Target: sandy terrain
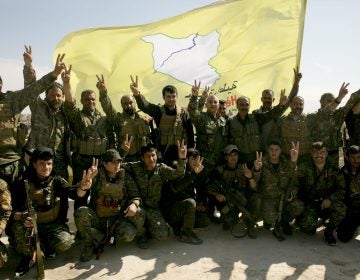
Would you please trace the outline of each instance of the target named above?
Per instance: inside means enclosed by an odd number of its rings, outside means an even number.
[[[339,243],[334,247],[327,246],[322,238],[323,232],[319,231],[316,236],[310,237],[298,232],[282,242],[277,241],[270,232],[260,227],[259,237],[253,240],[246,237],[242,239],[235,239],[229,233],[222,230],[221,226],[215,224],[208,228],[198,231],[199,236],[205,241],[202,245],[189,245],[178,242],[173,235],[165,242],[151,241],[151,249],[143,250],[139,249],[134,243],[122,244],[118,247],[106,247],[99,261],[94,259],[87,263],[79,263],[80,248],[74,245],[69,252],[58,255],[56,259],[46,261],[45,279],[138,279],[184,279],[188,280],[197,279],[224,279],[334,279],[338,280],[355,279],[360,279],[360,233],[355,240],[348,243]],[[15,253],[11,251],[11,258],[8,264],[0,270],[0,279],[11,279],[17,262]],[[35,267],[22,279],[36,279],[36,269]],[[70,225],[73,230],[75,228],[71,219]],[[8,238],[2,237],[3,243]]]

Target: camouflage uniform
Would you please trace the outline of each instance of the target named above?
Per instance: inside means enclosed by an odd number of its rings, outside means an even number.
[[[220,116],[215,117],[207,112],[203,112],[199,111],[198,106],[198,98],[195,96],[191,96],[188,107],[189,112],[191,120],[196,128],[196,147],[204,158],[204,164],[207,169],[207,173],[211,169],[215,167],[218,163],[222,161],[223,157],[223,148],[225,147],[226,143],[225,139],[227,135],[226,126],[226,121],[224,117]]]
[[[130,188],[134,190],[137,188],[141,199],[141,205],[145,213],[145,223],[149,232],[154,239],[161,240],[166,239],[169,235],[169,230],[167,225],[159,208],[159,204],[161,196],[162,188],[167,181],[176,179],[182,176],[185,172],[186,160],[180,159],[176,169],[173,169],[164,164],[160,163],[156,165],[155,169],[151,172],[146,171],[145,167],[143,162],[127,163],[125,164],[125,168],[132,176],[136,185]]]
[[[348,147],[352,145],[355,145],[360,146],[360,114],[354,114],[352,110],[346,115],[345,121],[348,134],[349,138],[347,145]]]
[[[73,174],[73,179],[75,183],[79,182],[82,178],[83,170],[87,170],[92,164],[93,157],[98,158],[109,148],[109,141],[110,127],[107,118],[104,116],[97,110],[90,112],[88,110],[76,108],[76,103],[74,102],[65,101],[64,106],[64,111],[69,120],[71,129],[75,135],[76,139],[73,144],[72,164]],[[77,209],[76,204],[74,209]]]
[[[356,173],[352,173],[350,168],[346,165],[342,168],[342,172],[345,178],[346,184],[345,204],[347,206],[345,218],[342,220],[337,229],[337,235],[339,239],[345,242],[349,241],[354,235],[358,226],[360,225],[360,170],[358,169]]]
[[[145,119],[135,112],[134,116],[132,116],[125,111],[121,113],[116,111],[112,105],[111,101],[109,97],[106,92],[100,92],[100,100],[102,107],[114,130],[116,135],[116,147],[119,151],[122,156],[124,156],[124,161],[136,161],[140,160],[139,154],[141,146],[148,144],[150,140],[150,128]],[[126,134],[133,139],[129,151],[123,151],[121,147],[124,140],[125,140]]]
[[[210,223],[206,212],[197,211],[196,206],[201,205],[206,206],[206,193],[205,182],[206,180],[204,171],[198,174],[190,171],[187,167],[186,175],[179,179],[168,182],[168,186],[164,187],[161,196],[160,207],[165,219],[173,229],[176,232],[180,232],[181,228],[186,235],[190,235],[194,228],[199,227],[206,227]]]
[[[300,200],[296,198],[297,190],[296,167],[292,166],[291,163],[281,156],[278,165],[274,165],[266,158],[264,158],[259,182],[258,184],[262,199],[261,213],[265,224],[274,225],[279,217],[279,207],[282,199],[285,205],[286,205],[282,213],[281,219],[285,222],[291,222],[296,217],[300,215],[304,209],[304,205]],[[293,197],[290,203],[285,200],[289,197]]]
[[[341,128],[345,120],[346,115],[349,113],[352,108],[356,103],[360,102],[360,90],[351,95],[345,106],[337,109],[333,112],[324,113],[320,114],[316,114],[310,123],[310,129],[312,142],[320,141],[325,142],[327,148],[328,154],[328,159],[329,163],[337,167],[339,166],[339,147],[342,147],[343,145],[342,141]]]
[[[4,231],[11,214],[11,198],[7,183],[4,180],[0,179],[0,238]],[[2,267],[7,260],[7,250],[5,245],[0,241],[0,268]]]
[[[70,233],[66,224],[68,205],[67,201],[69,197],[73,199],[77,198],[77,186],[70,186],[65,180],[58,176],[50,175],[45,181],[41,181],[37,178],[33,169],[29,167],[23,177],[16,181],[11,189],[11,193],[13,201],[12,203],[15,221],[13,227],[16,243],[16,249],[18,253],[24,256],[31,256],[33,252],[33,248],[29,244],[28,236],[32,233],[24,226],[24,220],[27,216],[27,195],[26,193],[24,179],[28,179],[30,188],[29,193],[34,208],[36,212],[39,235],[41,242],[45,247],[45,252],[54,250],[58,252],[62,252],[68,250],[74,242],[74,238]]]
[[[134,183],[128,183],[133,180],[130,175],[125,173],[124,169],[119,170],[115,178],[109,178],[104,167],[101,167],[97,176],[94,180],[91,190],[91,197],[89,207],[82,206],[75,211],[74,215],[77,228],[86,246],[91,246],[93,242],[93,238],[91,228],[95,228],[101,231],[114,236],[117,246],[122,241],[131,242],[137,234],[144,234],[144,224],[145,216],[143,211],[138,211],[135,216],[125,218],[123,212],[127,207],[130,201],[129,196],[135,199],[139,197],[136,189],[130,189],[134,187]]]
[[[47,89],[56,78],[55,78],[49,73],[37,81],[32,83],[24,89],[13,92],[0,93],[0,177],[10,184],[17,178],[19,167],[19,148],[16,142],[17,136],[17,129],[19,122],[20,114],[22,110],[36,99],[38,95]]]
[[[337,168],[330,165],[326,164],[323,171],[319,172],[313,162],[309,164],[303,164],[298,166],[299,191],[298,196],[303,202],[305,208],[302,215],[299,218],[298,223],[300,227],[304,232],[312,234],[316,232],[318,218],[329,218],[329,222],[327,228],[332,230],[336,228],[344,217],[346,211],[346,207],[342,201],[343,201],[345,193],[345,182],[344,178]],[[320,207],[324,199],[328,199],[331,201],[331,205],[328,209],[322,210]]]
[[[247,222],[257,221],[260,217],[260,209],[261,201],[258,193],[250,188],[248,179],[244,175],[243,168],[239,165],[234,169],[229,168],[226,164],[216,167],[216,168],[210,179],[208,190],[217,193],[224,195],[226,198],[226,202],[216,202],[218,211],[219,209],[222,213],[224,229],[226,228],[235,222],[240,212],[242,212],[241,208],[244,208],[249,211],[250,217],[246,217]]]
[[[273,129],[276,129],[277,126],[281,115],[276,116],[277,114],[276,112],[274,117],[274,114],[273,117],[263,122],[259,128],[260,130],[261,150],[266,153],[268,146],[268,141],[271,140],[271,136],[273,135]],[[287,109],[289,105],[292,100],[298,93],[299,86],[294,84],[289,95],[287,105],[286,103],[285,108],[281,114]],[[252,114],[254,115],[259,114],[265,114],[272,110],[265,111],[262,105],[259,109],[253,110]]]
[[[49,147],[55,152],[54,165],[54,169],[58,175],[68,180],[68,173],[67,169],[70,157],[70,130],[68,120],[62,108],[56,112],[53,112],[48,103],[40,98],[38,98],[34,103],[30,104],[30,109],[32,113],[31,124],[32,128],[26,146],[37,148],[38,147]]]
[[[236,145],[239,149],[239,158],[242,162],[246,162],[249,167],[253,167],[253,162],[256,158],[256,151],[261,151],[261,127],[268,122],[272,120],[280,117],[286,109],[286,106],[277,106],[268,112],[262,113],[248,114],[244,120],[240,119],[239,115],[232,117],[227,123],[228,127],[229,139],[229,143]]]
[[[167,165],[172,165],[173,161],[178,159],[178,152],[176,142],[176,140],[185,140],[185,144],[190,148],[194,147],[194,136],[193,127],[189,117],[189,114],[178,106],[177,105],[175,110],[170,110],[165,106],[156,105],[148,102],[143,95],[139,94],[140,95],[134,96],[140,110],[154,118],[158,131],[158,136],[157,143],[154,143],[158,148],[161,153],[162,159]]]

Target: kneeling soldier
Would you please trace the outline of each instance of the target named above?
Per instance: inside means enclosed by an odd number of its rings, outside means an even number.
[[[105,232],[105,238],[100,242],[100,246],[105,245],[113,236],[117,246],[122,241],[131,242],[136,236],[139,231],[143,230],[144,220],[144,215],[139,207],[140,200],[136,189],[130,187],[135,185],[128,182],[132,180],[130,175],[125,175],[125,170],[120,167],[121,158],[118,152],[113,149],[108,149],[103,156],[103,166],[99,167],[99,172],[93,183],[89,207],[84,206],[77,209],[74,214],[76,226],[81,237],[84,243],[84,247],[81,254],[81,261],[84,262],[91,260],[94,249],[94,240],[91,229],[92,228]],[[132,197],[132,201],[128,201],[128,197]]]
[[[68,198],[75,199],[83,195],[83,190],[90,188],[92,182],[92,178],[97,172],[97,167],[94,161],[93,166],[88,171],[84,173],[82,181],[76,186],[70,186],[63,178],[56,176],[53,170],[53,164],[54,154],[52,150],[48,148],[43,147],[35,149],[31,157],[31,163],[20,179],[16,181],[11,189],[12,200],[12,204],[14,212],[14,223],[13,228],[16,244],[16,250],[21,256],[21,261],[15,272],[15,278],[19,278],[25,275],[35,263],[35,257],[32,240],[33,228],[37,222],[38,234],[44,249],[45,258],[54,258],[57,252],[62,252],[68,250],[75,241],[66,224],[68,205]],[[33,209],[27,209],[32,207],[36,212],[36,222],[29,217],[29,212]]]

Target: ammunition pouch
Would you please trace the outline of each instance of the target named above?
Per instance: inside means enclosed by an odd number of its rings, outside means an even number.
[[[96,213],[99,218],[106,218],[116,216],[118,216],[120,212],[121,206],[117,200],[109,200],[100,198],[96,200]]]
[[[60,210],[60,198],[56,198],[54,205],[55,206],[46,211],[36,212],[37,218],[37,223],[39,224],[52,222],[56,220],[57,220]]]
[[[84,155],[98,156],[103,154],[106,151],[108,143],[108,139],[106,138],[102,139],[98,138],[99,139],[90,139],[85,141],[79,140],[77,142],[78,150],[79,154]]]

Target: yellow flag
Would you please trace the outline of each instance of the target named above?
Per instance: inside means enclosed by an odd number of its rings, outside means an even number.
[[[85,89],[96,89],[96,74],[103,74],[109,94],[116,109],[121,112],[120,97],[125,94],[129,94],[130,75],[138,75],[140,92],[151,102],[157,104],[163,104],[161,89],[169,83],[177,87],[179,96],[178,104],[186,108],[194,80],[201,81],[201,86],[210,86],[212,93],[227,101],[230,108],[235,108],[235,99],[242,94],[251,98],[251,109],[256,109],[260,103],[262,89],[271,88],[278,95],[282,88],[286,88],[289,93],[293,79],[293,68],[299,65],[303,33],[306,0],[227,0],[203,7],[175,17],[144,25],[128,27],[115,27],[88,29],[71,33],[65,36],[58,45],[54,54],[54,58],[60,53],[66,53],[65,63],[73,65],[72,84],[77,96]]]

